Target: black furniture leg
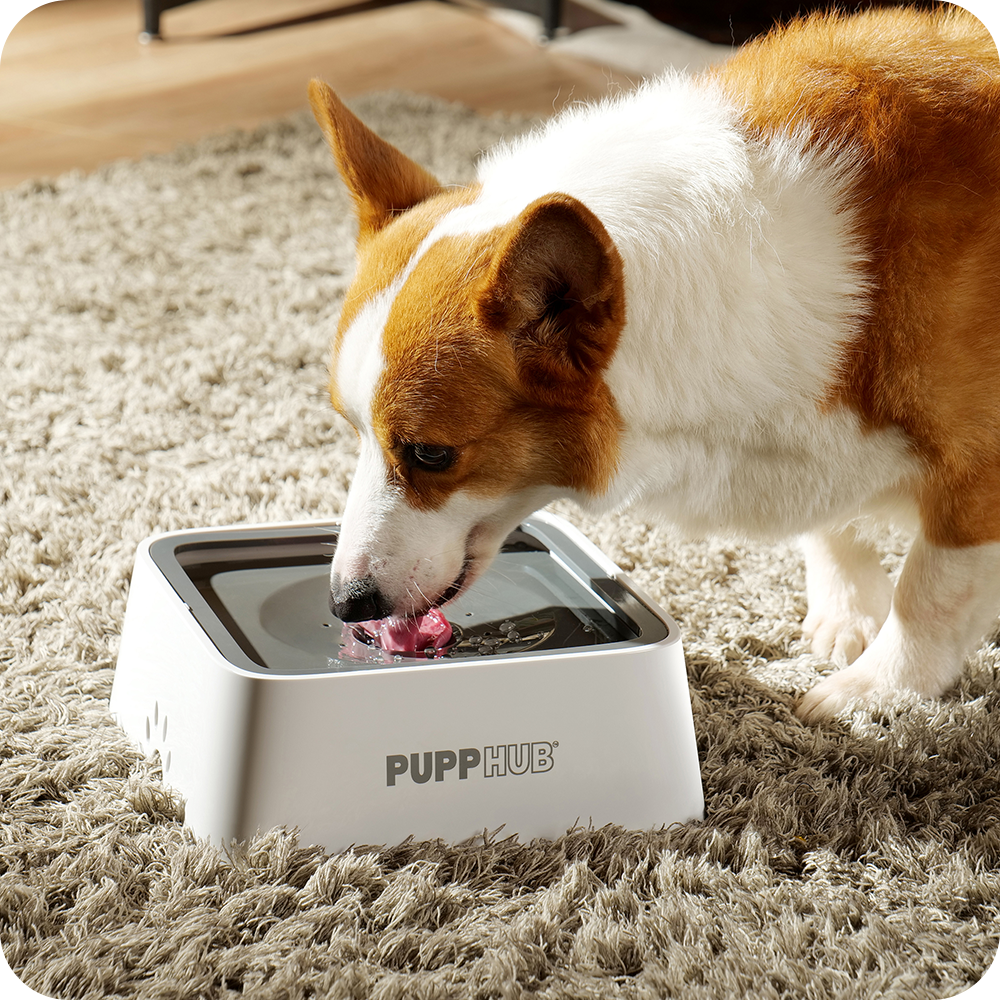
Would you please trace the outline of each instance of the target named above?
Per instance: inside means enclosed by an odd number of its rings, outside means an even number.
[[[142,0],[142,6],[143,28],[139,35],[139,41],[144,44],[162,39],[160,28],[161,16],[164,11],[192,1],[190,0]]]
[[[560,25],[562,12],[562,0],[541,0],[541,12],[544,37],[549,40],[553,39]]]
[[[160,39],[160,19],[163,8],[159,0],[142,0],[143,16],[143,27],[139,37],[140,41],[144,43]]]

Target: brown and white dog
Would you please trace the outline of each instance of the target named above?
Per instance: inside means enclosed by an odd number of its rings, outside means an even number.
[[[362,125],[322,82],[311,83],[311,103],[355,204],[359,225],[357,274],[345,301],[333,350],[330,387],[333,404],[358,431],[361,452],[332,568],[330,605],[343,621],[417,616],[453,597],[483,573],[510,529],[529,512],[562,495],[601,510],[632,505],[693,532],[763,537],[804,535],[809,609],[804,628],[814,651],[843,667],[806,694],[798,710],[806,721],[831,717],[859,699],[945,692],[1000,611],[1000,66],[992,39],[976,19],[957,8],[937,13],[892,10],[801,19],[740,50],[722,67],[693,78],[672,74],[601,104],[571,108],[531,135],[492,152],[471,187],[448,188]],[[916,536],[894,590],[865,534],[869,521],[909,519]]]

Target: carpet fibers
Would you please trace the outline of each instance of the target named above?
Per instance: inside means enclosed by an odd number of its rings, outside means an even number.
[[[58,998],[519,998],[933,998],[954,996],[980,979],[996,954],[1000,932],[1000,653],[994,640],[975,655],[960,686],[940,700],[857,714],[836,724],[807,728],[792,715],[794,699],[825,670],[802,644],[803,568],[793,547],[686,541],[626,516],[592,519],[566,505],[564,512],[675,616],[683,630],[707,804],[705,821],[654,831],[580,826],[554,841],[521,842],[496,831],[459,846],[438,842],[362,847],[335,856],[278,828],[222,853],[184,830],[182,802],[114,724],[107,707],[134,551],[154,531],[218,524],[331,517],[341,511],[354,462],[354,436],[323,400],[327,344],[353,264],[353,232],[346,199],[314,123],[305,113],[250,132],[216,137],[165,155],[22,186],[0,195],[0,846],[0,938],[10,964],[33,989]],[[357,101],[361,115],[448,181],[466,179],[478,150],[523,124],[397,93]],[[886,536],[887,567],[898,567],[905,540]]]

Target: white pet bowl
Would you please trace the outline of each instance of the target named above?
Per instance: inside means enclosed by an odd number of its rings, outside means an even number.
[[[298,828],[303,839],[335,851],[356,844],[394,844],[410,836],[454,841],[499,828],[524,838],[558,836],[577,823],[649,828],[702,817],[703,796],[683,654],[677,625],[577,531],[558,518],[537,513],[511,535],[490,571],[445,611],[456,636],[448,650],[400,657],[341,638],[345,626],[328,611],[328,570],[339,527],[335,523],[246,526],[178,532],[148,538],[137,553],[111,700],[113,715],[147,754],[159,753],[165,781],[186,798],[186,822],[197,835],[224,842],[279,825]]]

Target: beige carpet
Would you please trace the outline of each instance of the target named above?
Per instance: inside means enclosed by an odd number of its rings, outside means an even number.
[[[340,511],[353,465],[353,437],[323,399],[325,351],[354,257],[346,200],[312,120],[304,115],[134,163],[0,193],[0,936],[9,963],[35,990],[59,998],[507,998],[932,998],[953,996],[979,980],[995,955],[1000,933],[1000,650],[989,644],[974,659],[961,687],[944,699],[820,728],[800,725],[790,707],[821,666],[805,654],[798,630],[804,611],[802,565],[793,549],[685,542],[630,518],[574,519],[676,617],[683,629],[707,801],[705,821],[663,831],[574,829],[555,842],[406,843],[331,856],[284,830],[269,831],[226,855],[192,839],[182,826],[183,806],[109,719],[107,704],[135,546],[155,530],[235,522],[328,517]],[[474,155],[512,125],[421,98],[388,95],[356,103],[364,117],[449,181],[467,177]]]

